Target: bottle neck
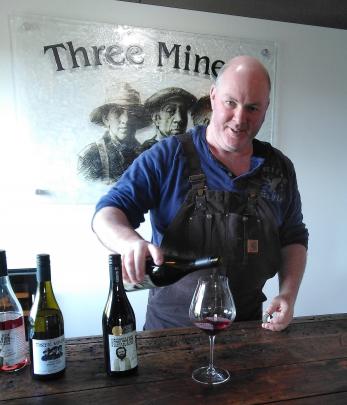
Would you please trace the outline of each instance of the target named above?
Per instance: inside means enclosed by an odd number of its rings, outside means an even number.
[[[23,312],[20,304],[14,292],[10,282],[9,276],[1,276],[0,279],[0,312],[10,311],[22,314]]]
[[[37,279],[38,283],[45,282],[51,282],[51,273],[50,260],[50,256],[47,254],[41,254],[37,255]]]
[[[38,268],[37,271],[37,279],[38,283],[51,283],[51,275],[50,268]]]
[[[4,250],[0,250],[0,278],[8,275],[7,264],[6,254]]]
[[[220,263],[220,259],[217,257],[204,257],[191,260],[189,259],[182,259],[178,257],[172,256],[165,256],[163,264],[160,267],[164,267],[180,269],[185,270],[195,270],[214,267],[218,266]],[[146,262],[146,267],[158,267],[160,266],[155,265],[152,258],[148,258]]]
[[[37,293],[41,294],[41,295],[45,294],[45,295],[49,294],[53,294],[52,284],[51,282],[50,269],[45,269],[39,268],[37,271]]]
[[[1,276],[0,279],[0,285],[1,289],[0,294],[0,296],[2,292],[3,294],[3,291],[8,290],[10,294],[15,295],[15,294],[12,287],[9,276],[8,275],[6,276]]]
[[[7,268],[1,268],[0,271],[0,279],[1,279],[8,276],[8,273]]]
[[[50,279],[49,281],[44,281],[38,282],[37,289],[35,297],[35,299],[39,304],[39,306],[50,308],[58,308],[58,304],[55,297]]]
[[[0,286],[4,286],[10,284],[9,276],[7,275],[2,275],[4,276],[0,276]]]
[[[117,291],[124,291],[124,287],[123,282],[121,269],[116,268],[116,269],[113,270],[112,275],[110,279],[110,288]]]
[[[123,281],[122,276],[122,267],[121,256],[118,254],[113,254],[109,255],[109,264],[110,286],[110,290],[119,291],[124,291]]]
[[[53,290],[52,285],[50,280],[48,281],[42,281],[38,282],[38,288],[40,292],[47,293],[53,293]]]

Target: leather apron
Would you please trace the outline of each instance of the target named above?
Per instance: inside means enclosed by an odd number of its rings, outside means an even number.
[[[216,269],[202,270],[194,272],[172,285],[150,290],[144,329],[155,329],[185,326],[191,326],[189,319],[189,307],[199,277],[213,271],[219,272],[227,275],[236,306],[236,321],[262,319],[262,303],[266,298],[262,291],[265,282],[276,274],[280,265],[280,244],[277,226],[272,213],[265,200],[259,195],[261,183],[261,170],[248,178],[242,178],[243,193],[209,190],[206,186],[205,176],[201,169],[200,160],[190,134],[176,136],[181,143],[186,160],[186,170],[190,185],[190,189],[183,204],[164,234],[161,246],[165,254],[189,258],[212,256],[222,257],[222,265]]]

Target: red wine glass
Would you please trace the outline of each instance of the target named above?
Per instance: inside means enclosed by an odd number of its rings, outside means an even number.
[[[236,314],[236,310],[233,298],[229,286],[228,278],[223,275],[217,275],[213,274],[209,276],[201,277],[199,280],[193,296],[189,311],[189,316],[194,325],[201,329],[208,334],[210,345],[210,358],[209,365],[204,367],[199,368],[193,371],[192,376],[193,380],[205,384],[218,384],[223,383],[229,380],[230,376],[229,372],[223,369],[214,367],[213,361],[214,345],[215,335],[229,327],[235,318]]]

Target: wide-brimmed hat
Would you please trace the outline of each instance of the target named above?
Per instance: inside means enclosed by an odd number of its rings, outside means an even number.
[[[144,104],[146,110],[152,113],[159,110],[163,103],[168,102],[172,98],[178,98],[182,100],[186,105],[188,110],[197,100],[196,97],[187,91],[181,88],[173,87],[162,89],[155,93],[146,100]]]
[[[103,116],[108,113],[111,107],[119,107],[125,109],[130,109],[134,110],[138,118],[137,123],[138,129],[146,126],[150,124],[150,120],[144,108],[144,106],[141,102],[139,92],[132,88],[129,83],[121,83],[116,85],[113,85],[106,89],[106,95],[104,104],[94,109],[90,114],[90,121],[96,124],[100,125],[104,125],[103,120]]]

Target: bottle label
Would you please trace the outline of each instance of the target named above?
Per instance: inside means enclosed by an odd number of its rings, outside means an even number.
[[[149,276],[147,275],[146,274],[144,280],[140,283],[135,284],[123,282],[125,290],[129,292],[132,291],[147,289],[155,288],[156,286],[151,280]]]
[[[129,370],[135,368],[137,365],[136,335],[136,331],[132,331],[118,336],[112,335],[108,335],[109,341],[109,350],[110,370],[116,372]]]
[[[65,342],[64,335],[57,338],[42,340],[32,339],[33,370],[34,374],[45,375],[57,373],[65,368]]]
[[[20,326],[10,329],[0,330],[0,366],[11,366],[20,363],[26,359],[26,345],[24,323],[22,321]]]

